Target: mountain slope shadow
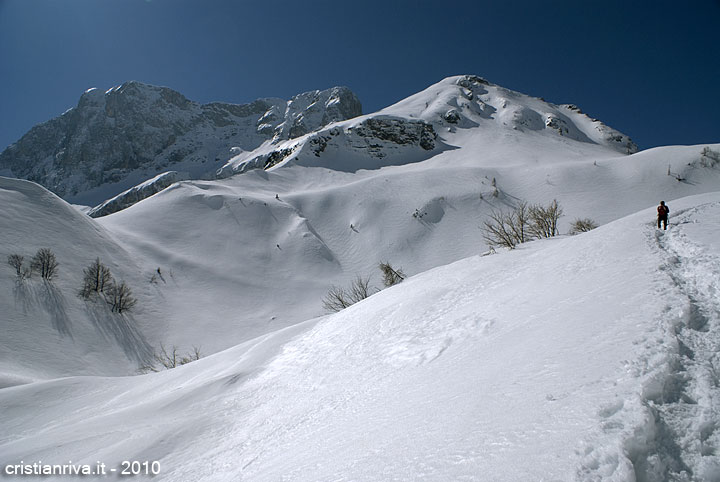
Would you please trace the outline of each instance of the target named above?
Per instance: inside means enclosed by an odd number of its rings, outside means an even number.
[[[16,308],[20,308],[24,314],[27,314],[33,306],[36,298],[34,295],[35,289],[24,280],[17,279],[15,283],[13,290],[15,305]]]
[[[50,317],[53,328],[58,331],[61,335],[72,337],[70,316],[67,313],[67,303],[65,298],[60,289],[48,281],[43,280],[41,286],[26,280],[17,280],[13,289],[16,308],[20,308],[25,315],[38,307],[47,312]]]
[[[106,340],[117,342],[128,358],[141,364],[146,363],[152,359],[153,352],[152,348],[136,325],[137,324],[130,314],[122,313],[113,313],[107,305],[101,302],[91,301],[86,304],[86,312],[89,318]]]
[[[67,303],[65,297],[59,289],[49,281],[43,281],[43,288],[40,293],[40,297],[41,305],[50,316],[54,328],[61,334],[72,338],[71,327],[71,320],[67,313]]]

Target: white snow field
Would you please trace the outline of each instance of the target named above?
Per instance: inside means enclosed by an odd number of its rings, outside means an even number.
[[[658,231],[653,224],[653,210],[645,210],[581,235],[527,243],[517,249],[487,256],[475,256],[419,274],[339,313],[279,331],[171,371],[132,377],[73,377],[0,389],[0,464],[102,463],[117,469],[123,460],[159,461],[160,471],[152,480],[185,481],[254,481],[517,480],[720,481],[719,387],[720,309],[718,301],[720,193],[675,200],[669,231]]]
[[[0,331],[2,335],[0,346],[0,387],[69,374],[95,374],[116,375],[132,373],[152,349],[147,339],[155,333],[153,325],[145,325],[133,315],[114,316],[104,303],[84,303],[76,296],[82,286],[83,270],[94,258],[100,257],[118,280],[125,280],[133,286],[144,286],[141,269],[130,254],[113,241],[113,236],[88,217],[45,189],[31,182],[0,177],[0,234],[2,250],[2,275],[0,279]],[[22,282],[17,282],[14,270],[6,263],[7,255],[18,254],[24,257],[24,266],[29,266],[30,260],[39,248],[51,248],[59,261],[58,274],[51,284],[35,276]],[[147,308],[146,314],[152,316],[153,289],[137,290],[137,296]]]
[[[469,77],[452,77],[375,114],[339,122],[302,137],[238,154],[219,172],[223,179],[182,181],[119,212],[95,220],[34,183],[0,177],[0,471],[3,477],[32,480],[16,464],[106,464],[108,476],[84,476],[82,480],[116,478],[124,460],[161,464],[154,481],[456,481],[720,481],[720,297],[720,144],[661,147],[636,153],[629,138],[568,106],[557,106]],[[559,230],[566,234],[574,218],[591,218],[602,226],[588,233],[532,242],[489,255],[482,225],[494,210],[509,210],[522,201],[546,204],[556,198],[564,210]],[[331,286],[346,286],[357,276],[370,276],[374,287],[381,287],[378,263],[388,261],[410,277],[341,312],[328,316],[321,301]],[[84,268],[98,257],[139,301],[132,311],[114,314],[100,296],[88,301],[79,298]],[[25,256],[26,263],[39,248],[52,248],[61,266],[51,283],[34,277],[20,281],[5,260],[11,253]],[[138,369],[162,346],[177,346],[182,355],[199,346],[203,359],[168,371],[139,376]],[[670,206],[670,227],[666,232],[655,229],[655,207],[662,198]],[[281,160],[268,168],[245,171],[270,159]],[[74,480],[70,474],[40,480]]]

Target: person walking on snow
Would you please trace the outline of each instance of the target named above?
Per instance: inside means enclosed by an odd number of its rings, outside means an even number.
[[[658,229],[660,228],[662,222],[664,230],[668,229],[667,228],[669,209],[665,202],[661,201],[659,206],[657,207],[658,217]]]

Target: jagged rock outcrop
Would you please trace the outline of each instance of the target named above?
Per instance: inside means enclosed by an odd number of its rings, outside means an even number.
[[[361,115],[361,103],[349,89],[340,87],[300,94],[287,101],[275,98],[261,99],[242,105],[215,102],[202,105],[189,100],[175,90],[132,81],[104,92],[94,89],[84,92],[76,106],[58,117],[35,127],[0,154],[0,171],[9,171],[13,176],[35,181],[68,200],[84,203],[95,204],[163,171],[170,169],[187,172],[191,178],[213,177],[215,171],[239,150],[250,151],[267,142],[279,142],[306,134],[333,122]]]
[[[374,116],[370,115],[355,121],[342,122],[310,134],[295,141],[288,141],[268,149],[260,149],[256,152],[240,154],[217,171],[217,178],[227,177],[254,169],[267,169],[291,160],[303,165],[314,166],[322,165],[344,171],[378,168],[405,159],[416,162],[426,159],[437,153],[437,133],[433,125],[422,120],[382,115]],[[362,159],[354,164],[352,159]],[[325,158],[334,158],[326,163]]]
[[[190,177],[185,173],[180,173],[176,171],[168,171],[121,193],[114,197],[89,210],[87,214],[92,217],[99,217],[114,213],[124,209],[165,189],[175,182],[188,179]]]

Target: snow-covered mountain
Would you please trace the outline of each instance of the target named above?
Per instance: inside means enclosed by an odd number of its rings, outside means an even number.
[[[15,179],[1,179],[0,258],[16,253],[30,257],[40,247],[51,247],[61,266],[54,281],[17,280],[11,266],[0,265],[0,327],[6,335],[0,345],[0,419],[0,464],[24,461],[107,463],[116,468],[122,460],[160,460],[162,469],[156,480],[695,480],[719,480],[718,394],[714,379],[720,324],[714,299],[720,255],[716,244],[720,183],[720,144],[662,147],[639,152],[628,138],[568,106],[556,106],[468,76],[449,78],[380,112],[339,121],[292,139],[269,140],[228,160],[217,179],[173,182],[172,173],[159,175],[113,200],[121,209],[93,220],[36,184]],[[524,244],[517,250],[488,255],[482,225],[493,211],[511,209],[522,201],[546,204],[555,198],[564,210],[559,230],[566,234],[573,219],[588,216],[603,226],[593,232]],[[120,317],[100,301],[78,298],[84,268],[97,257],[132,288],[139,305]],[[359,274],[380,288],[378,263],[388,261],[411,277],[338,314],[326,316],[321,301],[332,285],[345,286]],[[128,377],[161,344],[186,350],[199,345],[204,359],[160,374]],[[661,198],[671,206],[671,226],[666,234],[653,231],[654,207]]]
[[[222,177],[255,168],[265,169],[290,162],[301,165],[326,167],[334,170],[351,171],[422,161],[445,151],[470,146],[478,151],[476,164],[505,164],[518,162],[541,161],[557,162],[559,156],[563,158],[631,154],[637,151],[637,146],[625,135],[584,114],[574,105],[559,106],[500,87],[476,76],[458,76],[445,79],[429,88],[379,112],[337,123],[299,138],[271,145],[266,145],[252,152],[240,153],[229,161],[217,174]],[[519,159],[502,158],[511,152],[520,154]],[[496,157],[487,154],[502,145]],[[538,150],[538,144],[547,148]]]
[[[347,119],[361,114],[361,103],[349,89],[340,87],[300,94],[287,101],[275,98],[262,99],[243,105],[216,102],[202,105],[189,100],[174,90],[131,81],[104,92],[91,88],[81,96],[77,105],[58,117],[35,127],[0,154],[0,172],[37,182],[67,200],[78,203],[95,205],[166,170],[184,171],[196,179],[214,175],[215,170],[236,153],[254,149],[266,142],[276,142],[300,136],[335,121]]]
[[[306,151],[326,129],[297,138],[298,158],[219,180],[178,182],[131,207],[98,219],[95,225],[37,186],[34,196],[17,196],[14,190],[27,190],[27,184],[6,180],[4,195],[17,214],[3,218],[2,257],[18,252],[29,259],[39,247],[57,248],[62,268],[57,282],[73,311],[84,313],[87,305],[77,297],[83,269],[97,257],[106,258],[106,253],[128,253],[112,265],[143,299],[133,315],[147,346],[178,345],[183,351],[198,345],[207,355],[323,314],[322,299],[332,285],[344,286],[357,276],[371,276],[374,287],[379,285],[378,263],[388,261],[412,275],[486,251],[482,226],[490,211],[510,208],[520,200],[543,204],[557,198],[564,210],[560,231],[566,232],[573,218],[590,217],[602,224],[656,203],[659,198],[669,200],[701,192],[720,190],[720,172],[704,153],[720,151],[718,146],[665,147],[627,155],[616,141],[604,139],[609,129],[571,109],[564,124],[579,126],[563,134],[549,127],[531,130],[474,111],[483,103],[527,113],[531,107],[559,118],[562,109],[469,76],[449,78],[379,113],[333,124],[326,131],[351,132],[335,136],[318,155]],[[37,358],[29,343],[8,343],[4,348],[16,366],[7,374],[29,380],[79,373],[133,373],[141,362],[123,354],[124,343],[107,339],[118,351],[107,360],[112,369],[105,372],[103,363],[85,363],[83,356],[98,343],[65,338],[70,345]],[[102,205],[100,213],[115,211],[165,187],[178,173],[158,176]],[[0,303],[9,307],[3,321],[13,327],[28,315],[13,296],[11,269],[6,265],[8,289],[0,292]],[[45,339],[52,320],[45,325],[23,325],[23,337]],[[108,242],[78,243],[74,239],[94,235],[94,229],[102,229]],[[35,196],[59,205],[46,208],[36,205]],[[240,156],[227,165],[230,170],[245,163]],[[78,316],[90,327],[94,321],[86,313]],[[423,131],[435,147],[421,145]],[[359,143],[358,131],[374,133]],[[525,110],[503,98],[530,105]],[[445,115],[453,108],[458,117]],[[373,131],[374,121],[383,126]]]

